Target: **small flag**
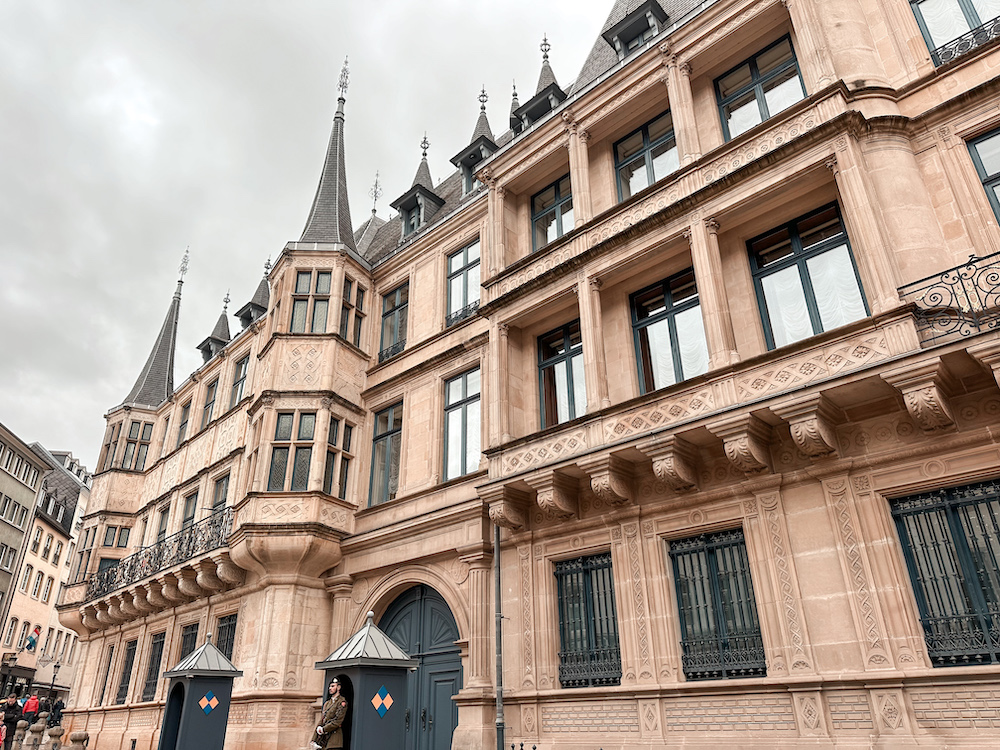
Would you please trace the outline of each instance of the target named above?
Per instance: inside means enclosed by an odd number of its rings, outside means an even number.
[[[26,650],[31,651],[35,651],[41,631],[41,625],[36,625],[36,626],[28,638],[25,645]]]

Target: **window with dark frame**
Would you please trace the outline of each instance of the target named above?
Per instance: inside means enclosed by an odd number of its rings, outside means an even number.
[[[127,700],[134,664],[138,641],[134,639],[126,643],[125,651],[118,689],[115,699],[115,705],[123,705]]]
[[[536,251],[551,243],[574,228],[572,192],[570,176],[567,175],[532,196],[531,203],[532,237],[532,250]]]
[[[332,277],[332,271],[297,271],[293,294],[291,318],[289,328],[290,333],[314,333],[326,333],[327,324]]]
[[[622,671],[612,565],[610,551],[596,555],[555,562],[559,617],[560,648],[559,653],[559,679],[562,688],[620,685]]]
[[[444,463],[444,477],[445,481],[476,471],[479,467],[481,438],[480,369],[476,368],[460,375],[445,382]]]
[[[352,448],[353,426],[344,422],[341,430],[341,419],[331,416],[327,439],[327,447],[326,462],[324,468],[324,477],[323,492],[329,495],[335,495],[341,499],[346,499],[349,468],[353,458]]]
[[[726,142],[783,111],[806,96],[805,87],[801,77],[790,38],[786,36],[770,45],[749,59],[736,66],[714,82]]]
[[[356,287],[352,279],[345,278],[343,293],[343,298],[339,330],[339,334],[342,339],[349,341],[355,346],[360,347],[362,327],[364,316],[364,304],[366,291],[359,283]]]
[[[161,632],[154,635],[151,640],[150,651],[146,676],[140,700],[145,702],[154,700],[156,693],[164,647],[165,637],[165,633]]]
[[[234,613],[218,618],[216,632],[216,646],[228,659],[232,659],[234,650],[238,614]]]
[[[768,349],[774,349],[867,317],[869,311],[849,242],[837,205],[831,204],[750,240],[747,244],[750,256],[754,282]]]
[[[369,505],[374,506],[395,499],[398,490],[403,409],[401,402],[376,413],[373,437],[373,453]]]
[[[225,507],[227,500],[228,490],[230,475],[228,473],[214,482],[212,512],[217,512]]]
[[[1000,130],[995,130],[969,142],[968,147],[979,178],[982,183],[995,216],[1000,220]]]
[[[626,200],[679,168],[679,156],[674,133],[671,113],[668,111],[653,120],[614,144],[615,163],[619,201]]]
[[[103,468],[105,470],[110,469],[113,465],[122,426],[122,421],[109,426],[104,451],[105,449]],[[13,453],[13,452],[8,452],[8,463]]]
[[[170,506],[166,505],[159,509],[158,526],[156,540],[157,543],[161,542],[166,538],[169,518]]]
[[[103,678],[101,684],[101,688],[98,700],[96,705],[103,705],[105,699],[112,666],[115,647],[113,644],[108,646],[106,661],[103,673]]]
[[[234,371],[229,408],[231,409],[242,400],[244,393],[248,370],[250,356],[246,355],[236,363]]]
[[[186,625],[182,628],[181,639],[181,646],[179,659],[183,659],[194,651],[197,647],[199,628],[199,623],[194,623]]]
[[[709,356],[698,292],[693,269],[687,269],[631,295],[630,300],[634,338],[641,392],[646,393],[671,385],[707,372],[709,368]]]
[[[131,421],[127,438],[125,451],[123,457],[121,467],[127,470],[143,471],[145,465],[152,433],[153,424],[136,421]]]
[[[190,400],[181,407],[181,414],[178,426],[176,446],[174,447],[179,447],[183,442],[186,436],[190,414],[191,402]]]
[[[1000,663],[1000,641],[997,636],[1000,611],[1000,479],[933,491],[889,501],[918,609],[929,659],[934,667],[965,666]]]
[[[268,492],[295,491],[307,491],[308,483],[315,430],[316,412],[284,412],[278,414],[274,437],[268,483]],[[288,470],[289,457],[293,457],[291,471]]]
[[[471,316],[478,309],[480,301],[480,241],[478,240],[447,257],[447,304],[446,327],[454,324]]]
[[[182,523],[181,528],[186,529],[194,525],[197,509],[198,492],[196,491],[185,497],[183,509]]]
[[[116,546],[119,548],[127,548],[130,532],[130,527],[123,527],[125,526],[119,528]]]
[[[571,420],[586,413],[586,392],[581,328],[579,319],[538,337],[538,357],[541,427],[545,428]]]
[[[211,421],[213,417],[215,402],[219,383],[219,379],[217,378],[207,386],[202,419],[201,429],[204,429]]]
[[[403,351],[405,347],[407,335],[409,284],[405,283],[383,296],[381,333],[379,359],[380,363]]]
[[[681,632],[682,667],[687,680],[729,679],[766,676],[766,663],[744,536],[741,528],[669,542],[669,552],[673,571]]]
[[[118,527],[116,526],[107,526],[105,529],[105,533],[103,541],[103,546],[108,547],[114,546]]]
[[[935,66],[939,66],[973,50],[1000,36],[1000,3],[996,0],[910,0],[910,4]]]

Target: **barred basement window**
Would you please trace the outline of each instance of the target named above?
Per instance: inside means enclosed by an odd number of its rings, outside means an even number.
[[[555,566],[557,585],[560,625],[559,677],[562,687],[603,686],[620,684],[622,671],[610,551],[598,555],[557,562]]]
[[[164,646],[165,637],[165,633],[161,632],[152,637],[146,678],[141,696],[141,701],[152,701],[155,697],[159,676]]]
[[[181,644],[181,649],[179,659],[183,659],[190,654],[196,649],[199,630],[199,623],[194,623],[182,627]]]
[[[954,488],[934,491],[892,501],[891,506],[918,607],[929,657],[934,666],[956,666],[1000,663],[1000,479]]]
[[[702,680],[766,676],[766,663],[743,533],[740,529],[669,542],[681,626],[682,666],[687,680]]]
[[[233,613],[219,618],[217,622],[216,635],[216,646],[227,658],[232,659],[234,649],[237,621],[237,614]]]
[[[119,687],[115,699],[115,705],[121,705],[126,702],[132,674],[137,646],[137,640],[132,640],[126,643],[126,650],[121,673]]]

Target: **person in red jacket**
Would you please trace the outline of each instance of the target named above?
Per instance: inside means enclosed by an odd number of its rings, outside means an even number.
[[[29,726],[35,723],[39,709],[39,701],[37,693],[33,693],[25,702],[23,709],[23,719],[29,722]]]

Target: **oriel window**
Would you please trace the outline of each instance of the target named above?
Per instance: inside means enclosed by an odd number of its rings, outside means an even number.
[[[292,312],[289,330],[293,333],[325,333],[327,329],[327,322],[329,310],[329,300],[332,278],[332,271],[298,271],[296,275],[292,306]]]
[[[347,498],[349,470],[354,457],[352,445],[354,427],[336,417],[331,417],[328,431],[326,461],[324,469],[324,484],[323,491],[329,495],[335,495],[343,500]]]
[[[273,444],[268,484],[268,492],[293,491],[306,491],[308,485],[316,417],[316,412],[278,413]],[[290,473],[288,465],[290,456],[293,460]]]
[[[154,424],[135,421],[131,421],[122,462],[122,468],[138,471],[144,470]]]

